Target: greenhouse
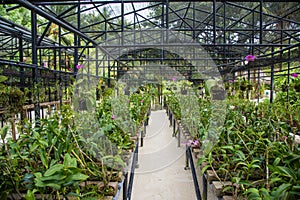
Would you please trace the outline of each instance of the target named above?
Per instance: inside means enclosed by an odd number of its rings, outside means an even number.
[[[296,0],[146,0],[0,0],[0,200],[225,200],[300,200],[300,1]]]

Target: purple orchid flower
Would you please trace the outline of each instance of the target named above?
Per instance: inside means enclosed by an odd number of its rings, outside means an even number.
[[[298,74],[296,73],[294,73],[290,75],[293,77],[296,78],[298,77]]]
[[[256,56],[252,55],[247,55],[245,58],[246,61],[254,61],[256,58]]]
[[[111,119],[114,120],[116,119],[116,115],[112,115]]]
[[[84,67],[84,65],[80,64],[79,63],[76,67],[78,70]]]
[[[192,145],[197,146],[199,145],[199,140],[194,140],[192,144]]]
[[[198,146],[200,142],[198,141],[200,140],[189,140],[185,143],[182,144],[186,144],[188,146]]]

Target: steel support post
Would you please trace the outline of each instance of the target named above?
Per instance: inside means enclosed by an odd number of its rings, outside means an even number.
[[[274,84],[274,64],[272,61],[271,66],[271,75],[270,79],[271,77],[270,90],[270,103],[273,103],[273,100],[274,96],[273,98]],[[273,61],[274,59],[274,54],[272,54],[272,59]],[[274,47],[272,47],[272,53],[274,52]]]
[[[31,29],[32,37],[31,35],[32,44],[32,48],[31,46],[32,52],[32,63],[35,67],[33,69],[33,97],[35,120],[36,125],[39,125],[40,118],[40,114],[39,95],[39,87],[38,83],[39,79],[38,61],[37,48],[37,14],[33,11],[31,11]]]

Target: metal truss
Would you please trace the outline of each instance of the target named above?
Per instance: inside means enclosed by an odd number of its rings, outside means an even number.
[[[230,0],[205,0],[201,1],[165,0],[78,0],[1,0],[2,6],[6,6],[7,16],[0,18],[0,59],[1,66],[7,65],[8,60],[19,72],[28,68],[32,69],[32,80],[39,83],[40,75],[39,70],[52,71],[56,75],[53,81],[62,80],[62,75],[75,76],[77,70],[76,66],[88,60],[89,65],[97,66],[93,76],[103,76],[109,79],[119,78],[133,67],[133,60],[150,65],[158,64],[171,65],[171,61],[175,63],[174,68],[190,80],[198,80],[197,73],[191,66],[199,61],[206,62],[204,57],[200,57],[191,52],[179,56],[164,49],[181,46],[196,48],[196,46],[207,52],[207,56],[212,59],[217,69],[226,80],[246,71],[250,80],[250,73],[259,73],[261,69],[275,67],[283,63],[299,62],[300,26],[300,4],[298,0]],[[9,13],[21,8],[27,8],[31,13],[31,31],[9,20]],[[185,44],[171,42],[174,32],[185,36]],[[244,57],[249,54],[255,55],[259,58],[254,62],[246,63]],[[158,31],[162,31],[163,38],[152,35],[151,31]],[[49,34],[55,28],[56,39],[50,38]],[[143,31],[142,36],[135,34]],[[37,18],[47,19],[41,22]],[[187,43],[187,39],[191,39],[192,43]]]

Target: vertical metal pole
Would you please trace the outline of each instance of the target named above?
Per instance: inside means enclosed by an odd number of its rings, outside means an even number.
[[[21,66],[20,71],[20,75],[21,91],[24,92],[25,90],[25,79],[24,68],[25,67]],[[23,48],[23,42],[22,35],[20,35],[19,40],[19,61],[22,62],[24,61]],[[21,115],[21,119],[22,121],[25,117],[26,119],[26,114],[24,110],[22,110]]]
[[[57,93],[58,92],[57,89],[57,73],[55,73],[54,77],[55,75],[55,93],[54,100],[57,101],[58,100]],[[53,54],[54,57],[54,61],[53,59],[54,65],[54,70],[57,70],[57,53],[55,48],[53,49],[54,51],[54,56]]]
[[[140,136],[141,134],[141,147],[143,147],[144,135],[142,130]]]
[[[259,44],[262,44],[263,42],[263,0],[261,0],[260,3],[259,8],[260,12],[259,27],[260,28],[259,35]],[[260,66],[258,69],[258,104],[260,100]]]
[[[185,156],[186,154],[185,165],[186,165],[184,169],[187,170],[189,170],[190,169],[189,164],[189,158],[188,151],[189,147],[190,146],[186,145],[186,151]]]
[[[178,127],[177,131],[178,129],[178,135],[177,133],[178,137],[178,147],[182,146],[181,145],[180,142],[181,144],[181,137],[180,139],[181,135],[181,131],[179,125]]]
[[[87,73],[88,79],[88,87],[90,90],[90,59],[87,60],[87,65],[89,66],[86,66],[88,71],[87,70],[88,75]],[[88,56],[90,53],[90,48],[88,48],[87,50]]]
[[[257,101],[259,104],[260,100],[260,66],[258,69],[258,75],[257,73],[258,77],[257,75],[258,79],[258,94],[257,97],[258,95]]]
[[[62,97],[63,99],[62,94],[62,50],[60,47],[58,50],[58,59],[59,63],[58,61],[59,67],[58,65],[59,69],[59,97],[60,109],[62,106]],[[61,35],[62,31],[61,30],[61,26],[59,26],[58,39],[59,46],[61,46]]]
[[[176,119],[174,117],[173,122],[173,137],[175,137],[176,127]]]
[[[73,68],[74,74],[76,74],[78,70],[76,66],[78,65],[78,47],[76,46],[80,45],[78,43],[78,37],[75,33],[74,35],[74,45],[75,47],[73,57],[74,55],[74,64]]]
[[[23,46],[23,42],[22,35],[20,35],[19,40],[19,61],[22,62],[24,61]],[[22,88],[21,86],[21,89],[24,93],[25,81],[24,72],[24,68],[25,67],[21,66],[20,71],[21,80],[20,80]]]
[[[203,200],[207,200],[207,180],[205,174],[203,174],[202,178],[202,182],[203,194],[202,192],[203,196]]]
[[[251,77],[250,75],[251,73],[249,69],[247,71],[247,77],[248,83],[250,83]],[[247,87],[247,99],[250,99],[250,90],[248,86]]]
[[[196,19],[195,21],[196,17],[196,9],[195,2],[193,2],[193,10],[192,8],[193,12],[193,20],[194,18],[193,23],[193,40],[197,39],[196,38],[196,29],[195,31],[196,27]]]
[[[76,74],[78,70],[76,66],[77,66],[79,61],[78,54],[78,46],[80,46],[80,40],[78,36],[76,35],[78,34],[74,34],[74,47],[75,45],[74,52],[74,69],[73,67],[74,74]],[[78,2],[77,7],[77,29],[80,30],[80,5]]]
[[[96,79],[98,80],[100,78],[99,73],[99,50],[97,46],[95,47],[96,49],[96,59],[95,57],[96,61],[95,63],[96,67]],[[100,91],[99,91],[101,87],[100,85],[97,85],[98,86],[96,90],[96,100],[99,100],[100,98]],[[99,84],[99,80],[98,83]]]
[[[31,25],[32,39],[31,37],[32,43],[32,64],[35,66],[33,70],[33,83],[34,89],[33,87],[34,99],[34,109],[36,125],[39,125],[40,117],[40,113],[39,96],[38,77],[38,69],[37,46],[37,14],[33,11],[31,11]]]
[[[260,27],[259,36],[259,44],[262,44],[263,38],[263,0],[261,0],[260,3],[259,8],[260,12],[259,15],[260,13],[259,24],[259,29]]]
[[[254,44],[255,40],[255,36],[253,35],[255,35],[254,28],[255,21],[254,14],[255,13],[253,9],[252,14],[252,25],[251,29],[252,27],[251,40],[251,44]],[[248,70],[248,81],[250,84],[251,76],[251,72],[252,71]],[[254,49],[251,45],[251,54],[254,55]],[[249,100],[249,90],[247,93],[247,97]],[[254,82],[255,80],[255,73],[254,75]]]
[[[138,151],[139,145],[137,140],[136,146],[133,157],[132,165],[131,168],[129,180],[128,193],[127,192],[128,200],[132,199],[131,198],[131,195],[133,184],[135,172],[135,169],[137,165],[138,157]]]
[[[165,11],[165,4],[162,4],[161,17],[161,27],[164,28],[165,27],[164,22],[165,24],[165,15],[164,17]]]
[[[127,200],[128,196],[127,198],[127,194],[128,190],[127,192],[128,184],[128,172],[125,172],[124,178],[123,189],[123,200]]]
[[[202,199],[201,196],[198,182],[196,174],[196,172],[194,164],[192,155],[191,150],[191,149],[192,148],[188,147],[188,152],[190,163],[192,173],[194,185],[196,194],[197,200],[201,200]]]
[[[273,63],[274,57],[274,47],[272,47],[272,56],[271,71],[271,81],[270,96],[270,103],[273,103],[273,98],[274,84],[274,61]]]
[[[109,54],[108,57],[108,87],[112,86],[111,85],[111,65],[110,67],[111,63],[111,59],[110,61],[111,58]],[[122,39],[123,41],[123,38]]]
[[[288,82],[287,85],[288,83],[287,94],[287,102],[289,102],[289,91],[290,77],[290,55],[291,53],[289,48],[288,53],[288,80],[287,78]],[[290,44],[290,41],[289,42]]]
[[[213,44],[217,43],[216,42],[216,0],[213,0]]]
[[[169,27],[169,0],[166,0],[166,4],[165,2],[166,8],[166,14],[165,21],[166,25],[165,28],[168,29]]]
[[[96,68],[96,77],[99,78],[99,67],[98,69],[99,65],[98,67],[99,63],[99,50],[97,46],[96,49],[96,64],[95,62]]]

